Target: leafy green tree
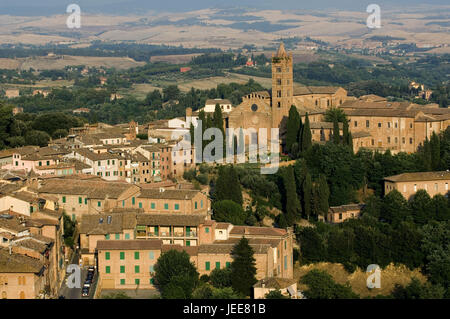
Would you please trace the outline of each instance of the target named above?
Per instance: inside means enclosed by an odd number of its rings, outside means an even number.
[[[445,291],[443,287],[439,285],[432,285],[428,283],[422,284],[418,279],[414,277],[408,285],[404,286],[397,284],[392,292],[392,296],[396,299],[440,299],[444,298]]]
[[[231,264],[231,278],[233,290],[247,296],[251,294],[253,286],[257,281],[256,278],[256,262],[254,256],[254,252],[248,241],[245,237],[242,237],[240,241],[234,246],[231,254],[233,258],[233,262]]]
[[[380,216],[381,219],[389,223],[394,224],[399,222],[405,219],[409,214],[408,204],[406,200],[401,193],[396,190],[392,190],[382,199],[382,203],[381,207]]]
[[[309,263],[324,261],[326,258],[326,249],[323,239],[315,228],[311,227],[301,227],[297,233],[297,240],[302,244],[300,245],[302,262]]]
[[[230,287],[225,287],[223,288],[215,288],[213,289],[213,293],[211,299],[241,299],[243,298]]]
[[[50,137],[48,133],[42,131],[32,130],[25,135],[25,140],[27,145],[32,145],[41,146],[39,147],[47,146],[50,139]]]
[[[304,295],[309,299],[355,299],[359,297],[358,295],[354,293],[349,285],[343,285],[337,284],[329,274],[324,271],[313,269],[301,278],[301,283],[308,285],[308,289],[304,291]]]
[[[213,203],[213,212],[214,220],[221,222],[227,222],[231,223],[235,225],[244,225],[247,217],[247,215],[244,211],[241,205],[238,204],[231,200],[220,200],[222,201],[217,201]]]
[[[158,259],[155,265],[155,281],[162,291],[162,298],[190,298],[193,290],[197,285],[199,280],[199,275],[195,266],[190,260],[189,255],[184,251],[180,252],[175,250],[169,250],[161,255]]]
[[[231,268],[227,267],[227,268],[218,269],[218,268],[215,269],[211,272],[210,277],[211,284],[216,288],[220,288],[231,287],[232,283],[231,276]]]
[[[280,290],[272,290],[266,294],[264,298],[267,299],[291,299],[287,296],[284,296],[281,292]]]
[[[314,198],[313,203],[314,203],[313,207],[313,211],[314,215],[319,216],[324,216],[328,213],[329,203],[329,197],[330,193],[329,189],[328,184],[324,175],[320,175],[319,180],[313,188],[313,196]]]
[[[427,222],[435,217],[435,213],[432,206],[432,201],[427,191],[422,189],[420,189],[413,195],[411,200],[409,204],[412,215],[414,219],[415,223],[422,225],[426,224]]]

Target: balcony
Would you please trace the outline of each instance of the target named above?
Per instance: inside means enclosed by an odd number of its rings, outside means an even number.
[[[186,232],[186,237],[192,237],[190,238],[194,237],[197,237],[197,232],[195,231],[189,231],[191,232]]]
[[[180,231],[182,232],[174,232],[174,237],[184,237],[184,232]]]

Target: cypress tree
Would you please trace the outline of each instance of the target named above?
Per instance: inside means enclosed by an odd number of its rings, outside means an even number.
[[[240,293],[246,296],[250,296],[254,284],[257,282],[256,277],[256,261],[254,257],[254,252],[248,241],[245,237],[242,237],[240,241],[234,246],[231,253],[233,260],[231,264],[231,277],[232,287],[235,291]]]
[[[292,105],[289,111],[289,117],[288,115],[287,125],[286,130],[287,128],[286,137],[286,149],[287,153],[292,151],[292,146],[297,140],[301,120],[296,107]]]
[[[339,144],[340,142],[339,124],[339,123],[336,117],[335,119],[334,117],[333,122],[333,141],[335,144]]]
[[[301,210],[301,206],[297,196],[295,180],[294,174],[294,170],[292,166],[288,166],[284,171],[283,178],[283,183],[286,194],[285,195],[285,206],[286,220],[288,225],[292,225],[300,216]]]
[[[311,175],[308,173],[306,173],[305,179],[303,183],[303,203],[304,211],[303,209],[304,214],[308,219],[311,214],[312,193],[312,184]]]
[[[191,145],[194,145],[194,140],[195,128],[192,122],[191,121],[190,128],[190,133],[191,141]]]
[[[308,117],[308,113],[306,113],[305,118],[305,122],[302,130],[301,139],[301,151],[304,152],[310,149],[312,145],[312,138],[311,134],[309,118]]]
[[[430,140],[430,144],[431,162],[431,168],[434,170],[439,170],[441,161],[440,156],[440,140],[438,136],[437,136],[434,131],[433,133]]]
[[[317,185],[318,202],[317,213],[320,215],[324,216],[327,214],[329,206],[329,197],[330,193],[328,184],[324,175],[320,175],[319,178],[318,187]]]
[[[229,199],[241,205],[243,204],[243,199],[241,185],[235,169],[234,166],[230,165],[228,171],[230,183],[228,186],[230,190],[230,197]]]
[[[422,153],[422,160],[424,168],[427,171],[431,171],[432,169],[432,154],[430,142],[428,139],[428,137],[426,137],[426,139],[424,142]]]
[[[349,145],[349,125],[347,120],[345,119],[343,122],[343,141],[344,145]]]
[[[222,134],[223,142],[223,155],[225,158],[226,154],[226,139],[222,111],[219,104],[216,104],[214,113],[213,118],[213,127],[219,128]]]

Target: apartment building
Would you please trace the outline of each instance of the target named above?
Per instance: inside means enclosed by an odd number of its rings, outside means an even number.
[[[406,199],[408,199],[421,189],[426,190],[431,197],[437,194],[439,194],[447,196],[449,190],[450,176],[450,171],[439,171],[437,172],[423,172],[405,173],[384,178],[384,186],[385,195],[395,189],[401,193]]]

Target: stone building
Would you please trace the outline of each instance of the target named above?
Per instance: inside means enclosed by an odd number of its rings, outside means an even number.
[[[385,195],[395,189],[401,193],[407,200],[419,190],[422,189],[426,190],[431,197],[437,194],[447,195],[449,190],[450,176],[450,171],[442,171],[440,172],[423,172],[405,173],[384,178],[385,183]]]

